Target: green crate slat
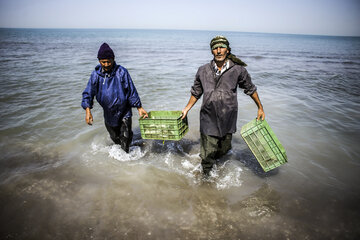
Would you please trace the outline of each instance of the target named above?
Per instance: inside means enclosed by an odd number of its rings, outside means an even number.
[[[182,111],[151,111],[148,113],[149,117],[144,119],[140,118],[139,120],[141,135],[143,139],[168,140],[179,140],[184,137],[188,130],[188,126],[187,117],[183,120],[181,118]]]
[[[264,121],[254,119],[248,123],[243,126],[241,130],[241,135],[247,144],[261,166],[265,172],[269,171],[287,162],[287,158],[285,150],[276,136],[266,121],[267,120],[262,120]]]

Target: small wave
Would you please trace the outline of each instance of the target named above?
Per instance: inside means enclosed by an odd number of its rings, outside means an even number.
[[[252,59],[261,60],[266,58],[264,56],[260,56],[256,55],[258,56],[251,56],[248,58],[254,58]]]
[[[351,61],[343,61],[342,64],[347,65],[359,65],[360,63],[359,62]]]
[[[26,45],[35,45],[34,42],[26,41],[1,41],[0,44],[0,46],[11,46]]]

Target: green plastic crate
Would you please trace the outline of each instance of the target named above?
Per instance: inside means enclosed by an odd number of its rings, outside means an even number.
[[[148,113],[149,117],[144,119],[140,118],[139,121],[142,139],[170,140],[179,140],[184,137],[188,130],[188,124],[187,117],[183,120],[181,119],[182,113],[181,111],[151,111]]]
[[[243,126],[241,130],[241,135],[258,161],[265,172],[267,172],[287,162],[287,158],[285,150],[276,136],[266,121],[267,120],[258,120],[254,119],[248,123]]]

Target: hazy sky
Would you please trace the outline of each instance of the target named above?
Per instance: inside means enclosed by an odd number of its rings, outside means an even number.
[[[306,34],[360,36],[360,0],[231,0],[220,1],[210,0],[183,0],[179,1],[163,0],[100,0],[96,1],[92,0],[0,0],[0,27],[39,28],[124,28],[147,29],[181,29],[259,32]]]

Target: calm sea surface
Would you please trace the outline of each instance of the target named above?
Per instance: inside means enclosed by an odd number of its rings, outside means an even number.
[[[196,31],[114,30],[62,30],[0,29],[0,239],[356,239],[360,232],[360,38]],[[201,102],[197,103],[188,115],[190,129],[185,138],[178,142],[146,140],[141,139],[136,109],[133,113],[134,139],[130,154],[126,154],[110,140],[104,125],[101,107],[96,103],[93,110],[94,126],[85,125],[85,112],[80,106],[82,93],[92,71],[97,64],[96,54],[100,45],[106,41],[114,49],[117,63],[129,69],[146,110],[182,110],[190,97],[190,89],[198,67],[210,61],[212,57],[209,48],[210,39],[220,33],[229,39],[232,52],[246,62],[263,104],[268,122],[287,151],[289,163],[265,174],[238,132],[233,137],[233,150],[220,160],[213,175],[206,183],[197,174],[200,168],[199,113]],[[239,103],[238,128],[256,117],[257,108],[253,101],[239,90],[238,99]]]

